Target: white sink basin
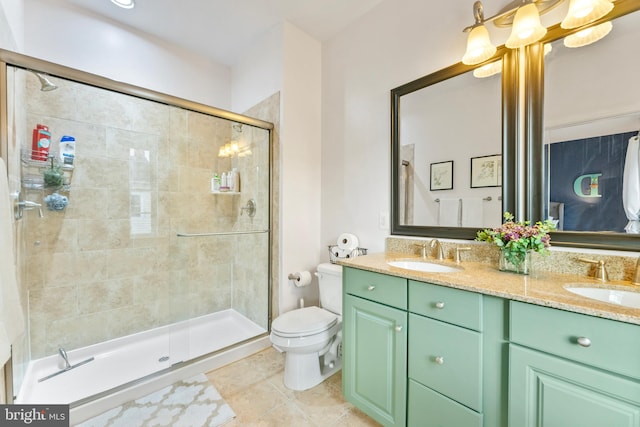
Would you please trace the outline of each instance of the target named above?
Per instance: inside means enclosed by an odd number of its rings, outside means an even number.
[[[393,267],[416,271],[424,272],[447,273],[458,272],[463,270],[461,268],[423,261],[415,260],[397,260],[395,261],[388,261],[387,264]]]
[[[591,287],[580,287],[575,285],[564,286],[566,290],[575,294],[596,300],[621,306],[632,308],[640,308],[640,292],[612,289],[595,288]]]

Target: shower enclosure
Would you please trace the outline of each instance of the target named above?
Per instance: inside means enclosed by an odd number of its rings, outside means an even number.
[[[216,356],[236,348],[268,340],[271,288],[271,158],[272,124],[172,97],[7,52],[2,52],[2,131],[11,189],[25,204],[16,208],[19,285],[29,329],[23,341],[13,345],[13,395],[16,403],[68,403],[80,407],[164,375],[180,371]],[[238,191],[213,190],[212,177],[235,169],[240,177]],[[50,135],[49,152],[43,152],[36,134],[44,128]],[[44,88],[43,79],[56,86]],[[76,144],[58,144],[63,138]]]

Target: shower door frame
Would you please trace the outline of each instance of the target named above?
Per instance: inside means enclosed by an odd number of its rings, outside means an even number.
[[[26,70],[40,72],[72,81],[166,105],[256,127],[268,131],[269,156],[268,191],[269,196],[268,236],[267,317],[267,332],[206,355],[200,356],[188,361],[180,363],[118,387],[123,388],[168,371],[179,369],[185,365],[198,362],[215,354],[241,346],[251,341],[267,337],[271,329],[273,302],[273,274],[276,269],[273,263],[274,225],[273,201],[274,193],[274,124],[269,122],[163,93],[121,82],[47,61],[10,51],[0,49],[0,158],[7,160],[9,143],[7,67],[12,66]],[[6,401],[10,404],[14,402],[13,360],[11,357],[4,367],[5,391]],[[76,402],[72,406],[79,405],[112,393],[113,389]],[[28,328],[25,333],[29,334]]]

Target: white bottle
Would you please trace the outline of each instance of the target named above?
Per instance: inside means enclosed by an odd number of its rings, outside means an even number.
[[[233,190],[234,186],[234,179],[235,177],[233,171],[229,171],[227,174],[227,186],[229,187],[229,191],[235,191]]]
[[[240,177],[237,168],[233,168],[232,171],[232,177],[233,177],[232,181],[232,185],[230,185],[231,189],[229,190],[235,192],[240,192]]]
[[[228,180],[227,175],[224,171],[221,176],[220,192],[221,191],[228,191]]]

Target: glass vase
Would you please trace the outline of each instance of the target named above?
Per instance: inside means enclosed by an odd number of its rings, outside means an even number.
[[[528,275],[531,270],[531,251],[527,251],[523,258],[520,262],[513,262],[509,261],[505,255],[505,252],[501,250],[499,254],[499,270],[502,271],[511,272],[519,274]]]

